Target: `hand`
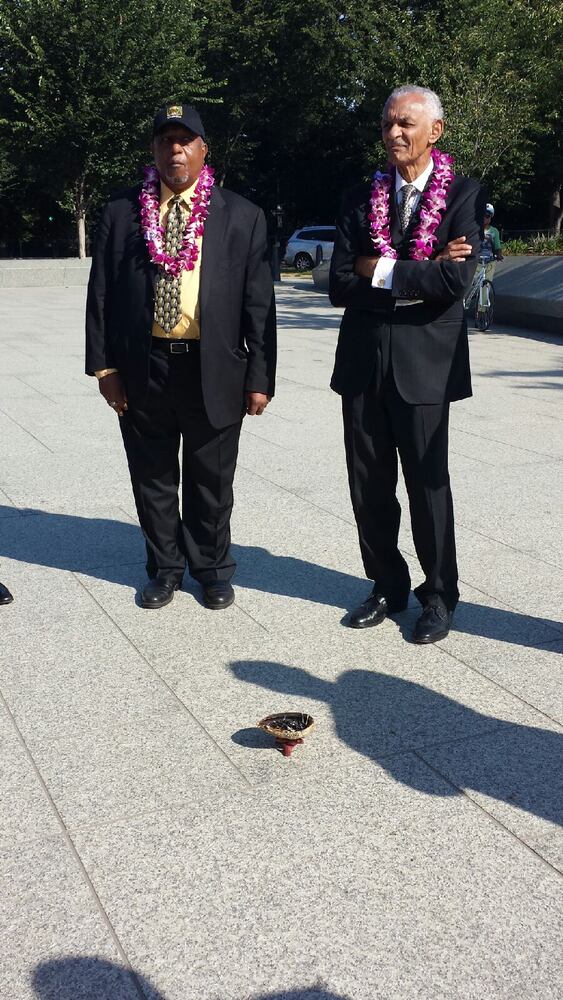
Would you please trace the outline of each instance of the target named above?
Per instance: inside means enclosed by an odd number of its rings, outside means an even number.
[[[472,252],[471,244],[467,243],[464,235],[449,242],[443,250],[436,256],[435,260],[439,261],[450,260],[459,262],[465,260]]]
[[[121,378],[118,373],[112,373],[99,378],[99,390],[102,395],[108,404],[121,417],[128,408],[127,399]]]
[[[247,404],[246,413],[249,415],[261,415],[272,398],[265,394],[257,392],[246,392],[246,398]]]
[[[379,257],[358,256],[355,260],[354,269],[355,274],[370,279],[372,278],[379,259]]]

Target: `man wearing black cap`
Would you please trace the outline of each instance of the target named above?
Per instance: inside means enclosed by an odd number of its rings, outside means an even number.
[[[236,567],[230,552],[230,518],[233,501],[232,487],[243,414],[261,415],[273,394],[276,358],[274,301],[264,214],[244,198],[213,185],[213,173],[205,164],[207,149],[203,125],[195,108],[173,104],[158,111],[154,121],[152,150],[156,167],[146,170],[144,184],[120,193],[105,207],[98,226],[88,291],[86,326],[86,374],[97,376],[101,394],[119,416],[139,519],[146,540],[148,583],[140,595],[143,608],[160,608],[169,603],[180,586],[186,564],[191,575],[201,583],[205,606],[216,610],[228,607],[235,598],[230,581]],[[182,442],[182,500],[181,515],[178,494],[180,482],[179,449]]]

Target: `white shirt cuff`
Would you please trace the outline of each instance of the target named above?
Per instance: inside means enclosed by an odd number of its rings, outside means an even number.
[[[393,271],[396,261],[394,258],[384,257],[380,257],[374,271],[372,278],[372,287],[382,289],[392,290],[392,283]]]

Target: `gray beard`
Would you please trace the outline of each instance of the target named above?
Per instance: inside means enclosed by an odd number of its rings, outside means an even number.
[[[178,185],[183,185],[188,186],[191,182],[189,174],[182,175],[178,175],[164,174],[164,179],[167,184]]]

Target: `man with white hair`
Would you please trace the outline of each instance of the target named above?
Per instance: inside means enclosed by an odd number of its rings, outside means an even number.
[[[389,161],[387,173],[376,172],[371,183],[357,185],[344,196],[330,272],[330,298],[334,306],[344,306],[331,387],[342,396],[345,444],[350,490],[365,571],[374,584],[368,599],[348,617],[351,628],[371,627],[406,608],[411,586],[408,566],[398,547],[400,507],[396,494],[399,455],[408,494],[414,545],[425,579],[414,591],[423,608],[411,638],[418,643],[432,643],[447,636],[459,596],[453,513],[448,467],[449,402],[471,396],[468,341],[462,300],[475,272],[484,204],[479,183],[454,173],[452,158],[435,147],[444,130],[444,116],[439,96],[424,87],[406,86],[395,89],[384,105],[381,132]]]

